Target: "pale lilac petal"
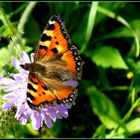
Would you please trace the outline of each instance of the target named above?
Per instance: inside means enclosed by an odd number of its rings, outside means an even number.
[[[13,84],[17,83],[12,79],[5,77],[0,77],[0,84],[8,85]]]
[[[62,117],[67,118],[68,116],[68,111],[66,112],[59,112],[59,113]]]
[[[12,92],[11,92],[2,96],[2,99],[11,99],[15,97],[15,93],[17,92],[14,91]]]
[[[46,113],[50,115],[48,116],[51,116],[52,121],[55,122],[57,117],[56,116],[56,112],[53,106],[49,106],[46,108],[42,109],[42,112],[48,112]]]
[[[68,116],[68,110],[64,107],[60,105],[57,106],[58,108],[59,113],[62,117],[67,118]]]
[[[56,115],[57,119],[62,119],[62,117],[58,112]]]
[[[41,123],[41,115],[36,111],[35,111],[31,114],[30,118],[31,117],[32,122],[32,126],[35,130],[39,130],[39,128],[40,128],[42,124]]]
[[[47,125],[48,128],[51,128],[52,126],[52,122],[50,118],[47,114],[46,112],[42,112],[43,117],[46,125]]]
[[[56,113],[54,109],[53,110],[53,106],[52,108],[48,109],[48,111],[47,111],[50,115],[53,122],[57,121],[56,120]]]
[[[26,113],[27,114],[24,113],[20,119],[20,123],[23,125],[25,125],[27,122],[28,118],[30,114]]]
[[[19,88],[20,85],[15,85],[15,84],[11,86],[6,86],[6,87],[2,89],[6,92],[7,92],[15,90],[18,88]]]
[[[22,62],[25,63],[30,63],[30,60],[26,52],[24,51],[22,51],[21,54]]]
[[[21,116],[26,110],[27,109],[23,106],[18,108],[16,113],[15,118],[17,118],[17,121]]]
[[[20,81],[24,80],[25,77],[21,77],[21,74],[10,74],[10,76],[14,78],[16,81]]]
[[[24,77],[24,80],[27,79],[28,76],[27,76],[29,73],[29,71],[25,70],[22,69],[21,73],[19,73],[23,76],[21,77]]]
[[[22,125],[26,125],[28,117],[28,116],[23,115],[20,119],[21,120],[19,120]]]
[[[14,101],[12,100],[8,102],[3,104],[2,107],[3,110],[5,111],[14,106]]]
[[[21,65],[20,61],[15,58],[12,60],[12,62],[13,64],[17,70],[21,70],[20,63]]]
[[[73,87],[77,87],[78,83],[76,80],[68,80],[64,82],[67,86]]]
[[[62,117],[67,118],[68,116],[68,111],[64,111],[66,112],[59,112]]]

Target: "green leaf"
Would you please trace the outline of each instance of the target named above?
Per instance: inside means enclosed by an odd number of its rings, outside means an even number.
[[[124,26],[120,26],[122,27],[117,28],[113,31],[107,34],[106,35],[106,36],[100,38],[102,39],[115,38],[119,37],[117,38],[124,37],[129,38],[127,37],[133,38],[134,36],[131,31],[132,30],[130,30]],[[138,19],[134,20],[129,24],[133,27],[133,31],[136,31],[138,38],[140,38],[140,20]]]
[[[114,128],[119,124],[120,120],[120,117],[118,112],[115,107],[115,106],[109,98],[108,98],[101,92],[94,87],[90,87],[88,90],[88,91],[90,98],[93,110],[97,116],[98,116],[100,120],[106,127],[107,128],[112,129],[110,128]]]
[[[121,133],[116,132],[116,130],[114,129],[108,134],[107,134],[105,138],[109,139],[110,138],[125,138],[125,134],[124,131],[125,133],[124,129],[121,128],[120,131],[121,129]]]
[[[0,67],[1,65],[0,69],[3,65],[4,67],[5,61],[6,63],[8,59],[5,60],[5,58],[8,58],[8,49],[5,47],[4,47],[0,49]],[[6,57],[3,57],[4,56]]]
[[[100,125],[96,130],[97,131],[93,134],[92,138],[105,138],[106,134],[106,129],[104,125]]]
[[[140,118],[137,118],[131,121],[126,124],[127,130],[131,133],[128,135],[132,134],[130,135],[140,132]]]
[[[98,2],[92,2],[91,7],[89,13],[88,21],[87,26],[85,37],[85,39],[81,49],[81,52],[83,52],[86,48],[92,34],[93,29],[96,16],[98,6]]]
[[[92,61],[96,63],[96,65],[101,66],[105,68],[111,67],[117,69],[128,69],[128,67],[125,62],[121,56],[121,55],[117,49],[112,47],[106,46],[103,47],[95,49],[92,55]]]
[[[38,131],[33,129],[32,126],[31,122],[30,124],[29,122],[26,126],[26,127],[30,133],[31,134],[34,136],[38,136],[39,134],[39,132]]]
[[[4,72],[9,72],[10,69],[12,65],[10,64],[12,64],[11,61],[11,56],[9,50],[8,52],[8,48],[4,47],[3,46],[0,50],[0,75],[4,75],[6,73]]]
[[[136,118],[132,120],[125,124],[125,129],[121,129],[120,127],[116,133],[117,135],[122,134],[124,133],[125,135],[125,137],[129,137],[134,134],[139,133],[140,133],[140,117],[138,118]]]

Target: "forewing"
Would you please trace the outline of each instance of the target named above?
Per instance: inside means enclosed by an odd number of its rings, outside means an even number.
[[[71,43],[71,41],[66,29],[65,26],[64,22],[61,20],[60,16],[57,16],[55,15],[51,17],[47,24],[39,41],[37,49],[35,55],[35,61],[36,61],[44,57],[44,56],[48,57],[56,55],[61,54],[68,50],[68,47]]]

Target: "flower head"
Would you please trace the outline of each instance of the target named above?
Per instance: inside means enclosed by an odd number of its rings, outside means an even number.
[[[31,54],[31,61],[27,54],[23,51],[21,53],[21,61],[20,61],[15,58],[12,62],[15,67],[19,72],[20,73],[14,74],[10,74],[11,78],[0,76],[0,84],[3,85],[3,90],[8,93],[3,96],[3,100],[4,99],[8,100],[8,102],[4,103],[2,107],[3,110],[6,111],[11,108],[14,107],[18,108],[17,109],[15,116],[16,119],[23,125],[25,125],[27,122],[28,118],[30,118],[32,122],[32,127],[37,130],[43,125],[43,123],[44,121],[48,128],[50,128],[52,127],[52,123],[56,121],[58,119],[67,118],[68,116],[68,109],[72,108],[71,107],[71,105],[67,105],[63,106],[58,104],[48,106],[39,110],[37,110],[31,109],[27,103],[27,94],[26,96],[27,88],[27,82],[29,71],[27,71],[21,68],[20,65],[22,64],[29,63],[33,62],[34,54]],[[69,84],[71,84],[70,81]],[[73,83],[76,84],[78,83]]]

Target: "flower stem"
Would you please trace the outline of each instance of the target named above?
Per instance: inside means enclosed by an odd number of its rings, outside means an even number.
[[[130,31],[133,35],[135,40],[136,46],[136,52],[135,56],[138,57],[140,53],[140,51],[139,38],[136,32],[126,20],[122,17],[118,15],[117,15],[111,11],[100,6],[99,5],[97,10],[101,13],[108,16],[109,17],[113,19],[115,19],[129,29]]]
[[[28,18],[30,13],[31,13],[32,10],[35,6],[37,2],[29,2],[29,4],[25,10],[19,21],[18,27],[17,27],[19,31],[23,34],[24,32],[24,26]]]

